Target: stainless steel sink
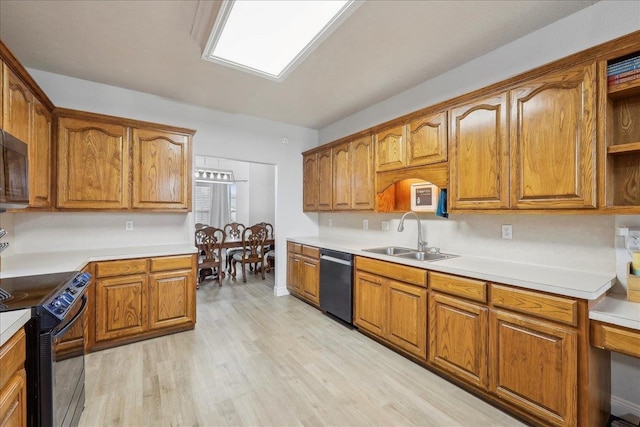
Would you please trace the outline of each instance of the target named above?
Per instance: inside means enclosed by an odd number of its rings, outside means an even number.
[[[398,256],[402,254],[408,254],[415,251],[415,250],[407,248],[392,246],[387,247],[383,247],[367,249],[363,249],[363,251],[386,255]]]
[[[429,261],[436,261],[456,257],[456,255],[447,254],[443,253],[431,253],[425,252],[413,251],[408,253],[398,254],[397,257],[402,258],[415,259],[415,260],[431,262]]]

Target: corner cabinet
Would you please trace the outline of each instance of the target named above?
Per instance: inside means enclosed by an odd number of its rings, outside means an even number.
[[[94,349],[102,349],[183,330],[193,329],[196,319],[195,294],[195,255],[177,255],[172,256],[96,262],[93,266],[95,273],[95,293],[93,310],[89,311],[93,317],[89,322],[94,324],[90,329],[90,347]]]
[[[332,149],[328,148],[317,153],[317,177],[318,201],[317,210],[322,211],[331,211],[333,207],[332,197],[333,187]]]
[[[0,63],[2,80],[2,96],[0,97],[2,104],[0,120],[2,129],[16,137],[28,145],[29,188],[29,208],[51,208],[53,204],[51,187],[52,179],[52,157],[51,153],[52,135],[52,117],[51,110],[30,88],[8,65]]]
[[[187,212],[191,210],[191,137],[194,131],[69,110],[58,110],[57,209],[127,210],[166,211]]]
[[[548,209],[596,208],[596,64],[592,63],[549,75],[510,90],[511,110],[510,158],[511,162],[511,207],[517,209]]]
[[[303,211],[316,211],[318,208],[318,164],[317,159],[318,157],[316,152],[303,155]]]
[[[164,209],[189,211],[191,207],[191,154],[190,135],[181,133],[147,129],[134,129],[132,133],[132,208],[139,209]]]

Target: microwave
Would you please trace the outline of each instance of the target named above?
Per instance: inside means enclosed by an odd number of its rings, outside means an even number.
[[[0,212],[7,209],[26,208],[29,204],[28,181],[28,148],[27,144],[5,131],[0,129]]]

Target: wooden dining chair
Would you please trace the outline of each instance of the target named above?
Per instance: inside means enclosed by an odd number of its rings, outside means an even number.
[[[198,288],[201,281],[207,276],[206,271],[210,270],[212,275],[217,274],[217,279],[221,287],[224,276],[224,272],[222,268],[222,252],[225,239],[225,234],[223,229],[207,226],[196,230],[195,235],[195,243],[198,250],[197,281],[196,288]]]
[[[235,222],[227,224],[223,227],[227,240],[238,240],[242,238],[242,234],[246,226],[240,223]],[[239,252],[243,249],[239,248],[230,248],[226,250],[226,269],[228,273],[231,273],[231,259],[234,254]]]
[[[246,284],[246,266],[253,264],[257,267],[259,264],[263,280],[265,279],[264,270],[265,270],[264,261],[264,245],[267,233],[266,227],[258,225],[254,225],[245,229],[242,234],[242,251],[235,253],[232,257],[232,263],[233,269],[232,276],[236,278],[236,266],[239,261],[241,263],[243,280]]]

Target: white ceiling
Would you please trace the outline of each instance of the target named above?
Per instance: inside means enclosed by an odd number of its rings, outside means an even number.
[[[402,1],[368,0],[281,83],[276,82],[202,60],[200,44],[190,36],[199,4],[198,0],[160,1],[26,1],[0,0],[0,38],[25,66],[51,72],[139,91],[232,113],[244,114],[317,129],[321,128],[499,47],[596,2],[580,0],[506,1]]]

